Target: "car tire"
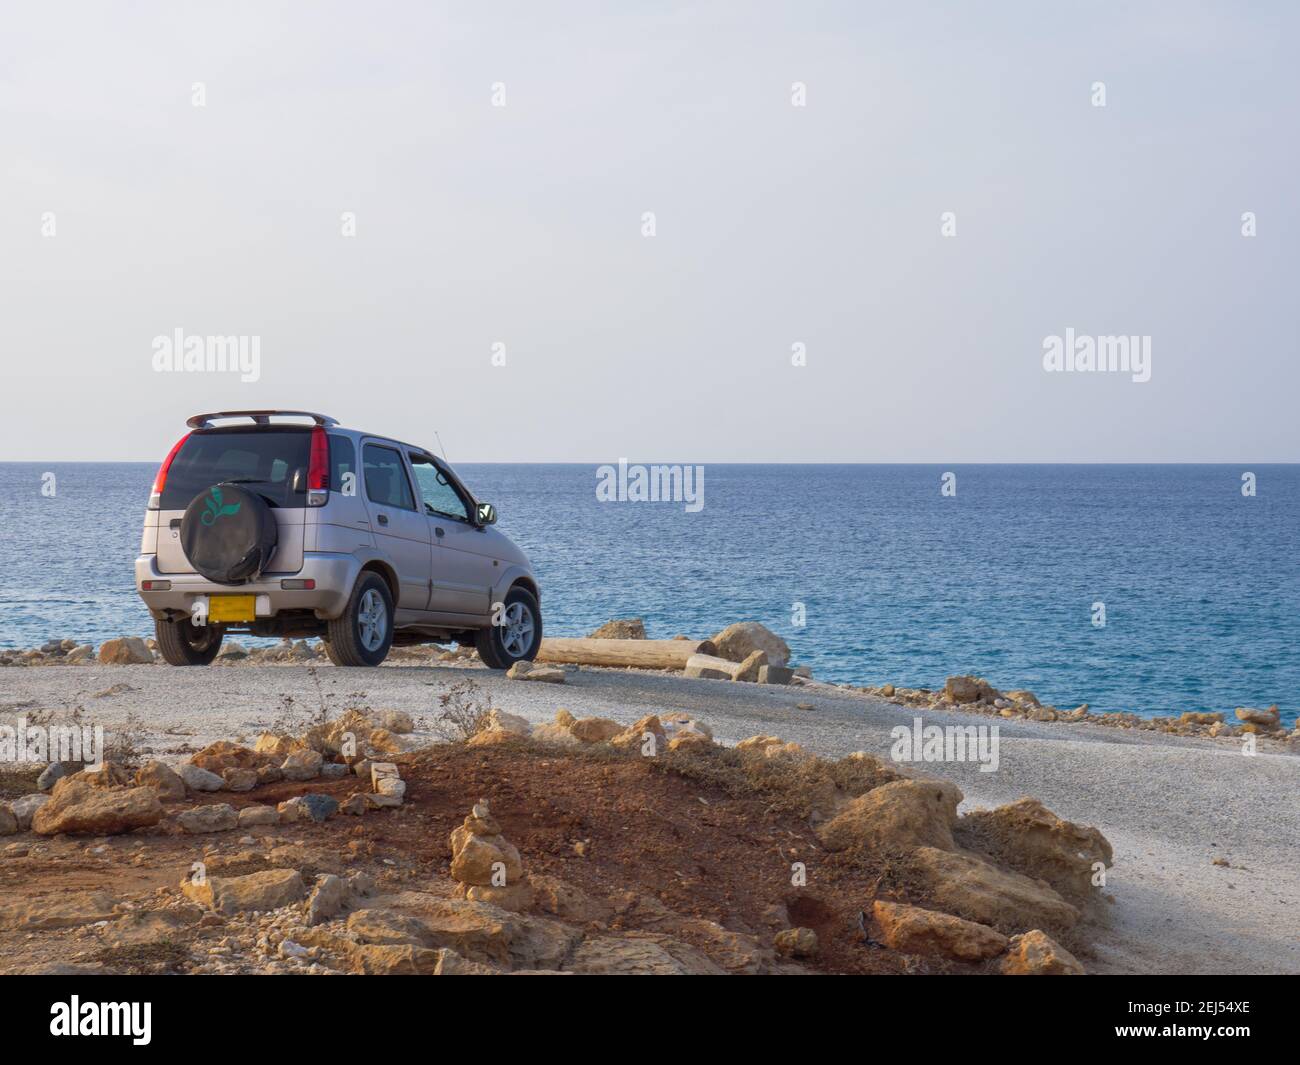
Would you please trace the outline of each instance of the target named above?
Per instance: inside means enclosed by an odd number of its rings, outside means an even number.
[[[507,669],[517,661],[534,659],[540,646],[542,635],[542,615],[536,599],[529,590],[516,585],[507,593],[502,614],[503,625],[494,624],[476,633],[475,643],[480,659],[491,669]]]
[[[341,617],[328,621],[324,644],[327,655],[334,665],[352,667],[379,666],[385,659],[391,646],[394,632],[394,610],[392,597],[386,582],[376,572],[363,573],[355,586]]]
[[[195,626],[187,619],[175,620],[155,620],[156,640],[159,652],[167,663],[174,666],[205,666],[210,664],[220,652],[224,637],[223,629],[219,625]]]

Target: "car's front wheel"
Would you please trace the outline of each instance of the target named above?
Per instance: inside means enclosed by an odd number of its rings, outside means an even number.
[[[325,650],[331,661],[338,666],[379,666],[386,658],[393,639],[393,599],[386,583],[377,573],[365,573],[355,586],[341,617],[329,621],[325,638]]]
[[[224,636],[222,628],[217,625],[195,626],[187,619],[175,620],[155,620],[155,627],[158,649],[165,661],[174,666],[208,665],[215,659],[221,648]]]
[[[481,660],[491,669],[507,669],[517,661],[534,659],[542,640],[542,619],[539,606],[534,596],[524,588],[516,586],[507,594],[497,623],[476,633],[476,646]]]

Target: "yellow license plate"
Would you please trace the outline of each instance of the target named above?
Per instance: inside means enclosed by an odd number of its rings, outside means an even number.
[[[255,595],[212,595],[209,600],[208,618],[210,622],[250,622],[255,620]]]

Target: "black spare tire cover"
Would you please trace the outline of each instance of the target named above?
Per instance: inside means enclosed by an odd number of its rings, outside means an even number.
[[[216,484],[194,498],[185,510],[180,529],[181,546],[186,557],[197,572],[212,581],[225,584],[235,584],[256,578],[269,562],[277,544],[277,524],[271,509],[261,496],[232,483]]]

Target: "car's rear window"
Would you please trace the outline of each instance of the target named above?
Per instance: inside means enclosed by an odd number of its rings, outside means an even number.
[[[234,482],[260,494],[274,507],[302,507],[306,505],[305,497],[310,450],[310,428],[294,426],[249,427],[197,431],[191,435],[173,460],[168,472],[160,504],[162,510],[184,510],[195,497],[217,483]],[[294,485],[295,471],[301,471],[296,491]]]

